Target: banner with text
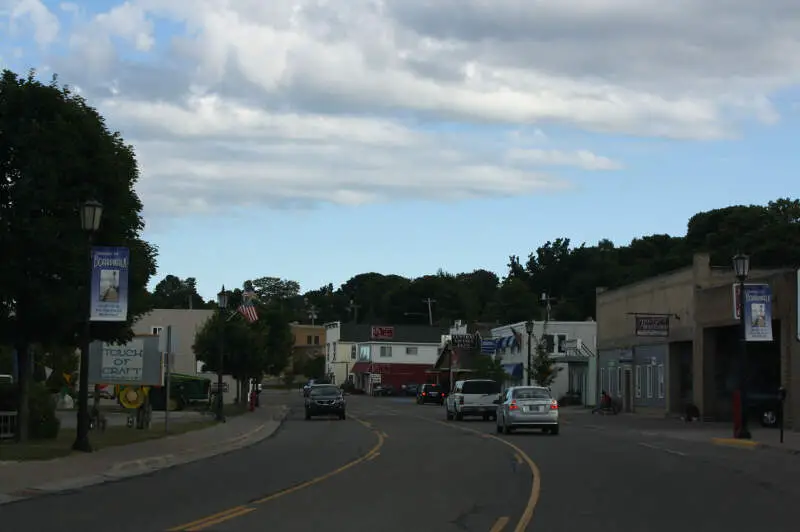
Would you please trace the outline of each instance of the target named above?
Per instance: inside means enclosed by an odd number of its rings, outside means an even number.
[[[737,318],[742,308],[744,315],[745,340],[751,342],[769,342],[773,340],[772,323],[772,300],[771,287],[767,284],[744,284],[744,297],[741,297],[738,283],[734,288],[734,301]]]
[[[159,338],[154,336],[140,336],[134,338],[126,344],[119,345],[97,341],[93,342],[90,347],[89,368],[89,384],[109,384],[151,386],[163,386],[163,372],[162,357],[159,347]]]
[[[127,320],[128,304],[128,296],[129,266],[130,258],[128,249],[123,247],[93,247],[91,255],[92,261],[90,300],[90,322],[119,322]]]
[[[638,336],[665,337],[669,336],[670,326],[669,316],[661,315],[635,314],[635,335]]]

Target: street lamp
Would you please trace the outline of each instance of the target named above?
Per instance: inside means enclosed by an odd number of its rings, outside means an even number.
[[[528,386],[531,386],[532,382],[532,336],[534,328],[534,324],[533,320],[528,320],[525,324],[525,329],[527,333],[527,379],[526,381]]]
[[[747,396],[746,392],[747,384],[747,346],[745,320],[745,287],[744,283],[749,274],[750,266],[750,256],[739,253],[733,257],[733,267],[739,286],[739,296],[738,309],[740,341],[738,370],[739,400],[739,430],[733,435],[739,439],[750,439],[751,437],[747,424]]]
[[[85,296],[85,319],[81,350],[79,373],[79,389],[76,438],[73,444],[73,450],[85,452],[92,452],[92,448],[88,438],[90,421],[88,405],[89,355],[89,349],[91,341],[91,312],[92,246],[94,235],[99,228],[104,206],[95,200],[89,200],[82,205],[80,212],[81,227],[86,234],[88,247],[87,262],[89,267],[87,289]]]
[[[304,303],[307,308],[307,313],[313,327],[315,324],[315,322],[318,317],[318,311],[317,307],[309,302],[308,298],[304,298]]]
[[[218,358],[217,381],[217,397],[216,420],[225,423],[223,395],[223,374],[224,352],[224,338],[225,326],[224,311],[227,307],[228,303],[228,295],[223,284],[221,291],[217,295],[217,300],[219,312],[220,327],[219,332],[219,349]]]

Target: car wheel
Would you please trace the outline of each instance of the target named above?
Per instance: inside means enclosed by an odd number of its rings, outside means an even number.
[[[305,415],[305,420],[310,420],[311,418],[311,417],[310,413],[306,412]]]
[[[776,412],[772,410],[765,410],[760,417],[761,425],[765,427],[775,427],[778,423],[778,416]]]
[[[504,422],[503,427],[503,433],[507,435],[511,434],[513,429],[511,429],[513,428]]]
[[[339,417],[340,420],[345,420],[346,418],[346,414],[344,413],[342,413]]]
[[[453,415],[448,409],[446,412],[446,419],[449,421],[453,420]]]
[[[463,421],[464,417],[462,413],[458,413],[458,411],[455,415],[455,420],[459,421]]]
[[[559,433],[559,427],[558,425],[551,428],[550,427],[549,433],[552,435],[558,435]]]
[[[499,422],[497,423],[496,424],[496,432],[499,434],[503,432],[503,428],[500,424]]]

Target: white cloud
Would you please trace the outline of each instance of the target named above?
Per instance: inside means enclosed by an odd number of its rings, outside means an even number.
[[[33,38],[38,45],[44,47],[54,42],[58,37],[60,26],[58,19],[40,0],[19,0],[11,4],[10,21],[12,24],[27,19],[33,27]]]
[[[596,133],[702,140],[735,136],[748,120],[772,124],[781,118],[770,96],[800,83],[800,4],[794,0],[771,0],[768,5],[747,0],[527,0],[352,0],[329,2],[314,0],[130,0],[102,13],[88,14],[69,36],[72,46],[68,60],[53,64],[67,82],[80,85],[136,147],[145,169],[141,190],[150,209],[203,211],[219,205],[254,203],[309,205],[319,201],[354,204],[406,197],[451,197],[525,194],[565,184],[540,170],[569,165],[584,170],[618,170],[624,163],[591,152],[588,146],[560,146],[552,124]],[[43,29],[41,42],[56,38]],[[42,6],[37,0],[23,0],[26,6]],[[161,190],[174,190],[167,200]]]

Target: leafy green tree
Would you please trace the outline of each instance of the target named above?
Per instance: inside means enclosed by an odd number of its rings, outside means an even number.
[[[502,365],[501,361],[495,358],[485,355],[479,355],[473,360],[472,367],[475,377],[494,380],[502,385],[507,380],[508,375]]]
[[[133,149],[118,134],[109,131],[103,118],[84,99],[53,81],[48,85],[37,80],[33,71],[25,79],[5,69],[0,77],[0,202],[0,248],[3,252],[0,270],[0,342],[17,348],[20,364],[19,439],[27,438],[28,418],[28,394],[33,345],[79,345],[88,297],[89,269],[87,235],[81,230],[79,214],[82,203],[90,199],[100,201],[104,208],[100,229],[94,237],[97,244],[129,247],[130,255],[128,322],[92,324],[91,334],[93,338],[109,341],[126,341],[132,336],[131,323],[149,309],[150,297],[145,287],[155,271],[156,249],[139,237],[144,225],[141,202],[134,189],[139,173]]]
[[[153,308],[167,309],[203,309],[209,306],[197,292],[197,283],[195,277],[189,277],[185,279],[172,275],[168,275],[155,286],[152,295],[152,303]]]
[[[539,386],[550,387],[557,377],[558,374],[563,368],[557,366],[552,358],[545,339],[547,328],[547,322],[545,322],[541,338],[531,338],[536,341],[534,345],[535,350],[531,366],[527,369],[533,382]]]
[[[259,320],[266,331],[261,332],[263,358],[260,370],[269,375],[279,375],[287,366],[291,358],[294,340],[290,325],[285,314],[277,310],[267,310]]]
[[[310,357],[305,360],[303,366],[302,373],[305,377],[313,379],[322,379],[325,375],[325,356],[313,356],[315,357]]]

